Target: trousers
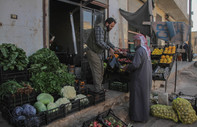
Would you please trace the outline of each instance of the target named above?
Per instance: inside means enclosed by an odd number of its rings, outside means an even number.
[[[87,57],[91,70],[93,79],[94,89],[95,87],[95,92],[99,92],[99,91],[103,90],[103,86],[102,84],[104,72],[104,67],[102,58],[99,56],[101,55],[94,52],[90,49],[86,51],[87,55]]]

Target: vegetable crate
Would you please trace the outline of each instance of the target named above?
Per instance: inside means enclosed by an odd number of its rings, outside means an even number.
[[[6,106],[8,107],[6,108],[12,109],[17,106],[22,105],[26,103],[31,103],[31,104],[35,102],[36,102],[36,98],[38,94],[39,93],[36,93],[35,91],[33,92],[32,93],[28,95],[23,93],[24,94],[9,95],[5,95],[3,99],[1,100],[1,104],[2,103]]]
[[[70,103],[67,103],[65,106],[65,111],[66,115],[68,115],[80,110],[80,100],[71,100],[71,108],[69,110],[68,106],[69,108]]]
[[[23,81],[27,81],[28,79],[28,74],[26,69],[23,71],[14,70],[10,71],[12,70],[3,71],[2,67],[0,67],[0,84],[1,84],[9,80]]]
[[[16,127],[39,127],[43,125],[46,125],[46,116],[44,112],[34,115],[36,116],[26,117],[24,121],[24,118],[23,120],[20,118],[18,119],[12,115],[12,110],[14,109],[8,109],[5,105],[1,105],[2,111],[2,116],[6,121],[7,119],[8,123]]]
[[[66,112],[65,109],[66,111],[65,105],[67,104],[64,104],[56,108],[46,111],[45,110],[46,118],[46,124],[48,124],[54,121],[55,120],[62,118],[66,116]]]
[[[93,105],[94,103],[94,97],[92,95],[88,94],[87,94],[85,98],[80,99],[80,110],[84,109]]]
[[[94,127],[94,126],[99,124],[103,126],[101,127],[127,127],[127,124],[120,119],[115,115],[111,109],[108,109],[110,110],[104,112],[93,118],[89,120],[84,122],[83,125],[83,127]]]
[[[94,105],[99,103],[105,101],[105,93],[106,92],[102,91],[98,93],[93,91],[88,88],[85,88],[85,89],[78,91],[78,93],[83,94],[87,96],[89,101],[89,105],[88,106]],[[81,108],[83,108],[82,106]]]
[[[123,92],[128,92],[129,90],[128,86],[128,82],[121,82],[115,81],[113,82],[109,81],[109,89],[112,90]]]
[[[105,93],[106,92],[102,91],[98,93],[92,92],[94,91],[89,91],[89,94],[93,96],[93,104],[97,104],[101,102],[105,101]]]

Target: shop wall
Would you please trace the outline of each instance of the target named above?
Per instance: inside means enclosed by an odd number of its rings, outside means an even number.
[[[197,31],[193,32],[191,34],[191,41],[193,52],[193,53],[197,53]]]
[[[121,16],[119,12],[119,8],[126,10],[127,10],[127,0],[109,0],[109,17],[112,17],[116,19],[117,23],[110,33],[110,40],[114,45],[118,47],[125,48],[127,47],[128,37],[128,22]]]
[[[188,7],[188,0],[174,0],[177,5],[187,19],[189,20],[188,9],[187,11]]]
[[[0,3],[0,44],[3,43],[13,43],[17,45],[18,47],[22,48],[26,51],[27,55],[31,55],[33,53],[37,50],[43,47],[43,19],[42,0],[1,0]],[[11,19],[11,14],[17,15],[17,19]]]

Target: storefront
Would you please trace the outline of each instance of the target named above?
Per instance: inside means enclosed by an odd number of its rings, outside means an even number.
[[[86,47],[86,41],[91,31],[94,27],[95,21],[98,16],[102,19],[99,21],[104,23],[105,17],[106,3],[102,3],[97,1],[96,2],[77,0],[73,1],[65,0],[50,0],[48,6],[49,4],[49,17],[48,19],[49,27],[45,29],[48,30],[49,34],[48,38],[49,42],[50,42],[51,39],[51,43],[49,43],[49,47],[51,50],[55,51],[61,62],[68,65],[73,65],[80,70],[82,77],[80,78],[86,79],[86,73],[89,73],[90,69],[88,69],[88,62],[87,62],[84,50]]]

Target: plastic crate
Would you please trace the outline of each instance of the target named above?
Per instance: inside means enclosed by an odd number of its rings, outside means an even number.
[[[85,98],[80,99],[80,110],[84,109],[93,105],[94,105],[94,97],[92,95],[88,94],[87,94]],[[84,104],[83,101],[85,100],[86,102],[88,98],[88,103]]]
[[[0,67],[0,82],[1,84],[9,80],[23,81],[27,81],[28,80],[28,76],[27,69],[26,69],[22,71],[14,70],[9,70],[5,71],[1,68],[3,67]]]
[[[62,118],[66,116],[65,108],[65,104],[62,105],[56,108],[49,110],[45,111],[46,117],[46,124],[48,124],[54,121],[55,120]]]
[[[106,120],[110,122],[111,122],[111,126],[113,124],[114,127],[118,126],[116,125],[122,125],[118,127],[127,127],[127,124],[120,119],[115,115],[111,109],[109,109],[109,110],[97,115],[96,117],[91,118],[91,119],[86,121],[83,123],[83,127],[89,127],[92,122],[97,121],[102,124],[103,127],[111,127],[106,121]],[[114,121],[109,121],[112,120]],[[115,121],[117,122],[114,122]]]
[[[1,104],[2,103],[6,106],[8,107],[6,108],[12,109],[17,106],[22,105],[28,103],[32,104],[37,101],[36,98],[38,94],[38,92],[37,94],[34,90],[32,93],[28,95],[26,94],[16,94],[15,96],[11,95],[9,95],[3,96],[5,97],[1,100]]]
[[[97,93],[91,91],[89,92],[93,97],[93,104],[95,104],[95,105],[104,101],[105,101],[105,92],[104,91]]]
[[[100,116],[98,117],[99,121],[100,121],[107,127],[111,127],[112,125],[109,126],[107,122],[106,123],[106,119],[108,122],[112,122],[110,123],[114,125],[112,126],[116,126],[119,125],[119,127],[127,127],[127,124],[120,119],[115,115],[111,109],[109,109],[109,110],[104,112],[98,115]],[[114,122],[115,121],[117,122]]]
[[[72,107],[71,110],[67,110],[66,106],[69,104],[66,104],[65,107],[65,111],[66,115],[71,115],[69,114],[75,113],[75,112],[80,110],[80,100],[71,100]]]
[[[92,118],[91,119],[84,122],[82,127],[95,127],[90,125],[93,124],[95,122],[97,122],[103,126],[101,127],[105,127],[101,122],[97,120],[98,118],[98,116]]]
[[[10,124],[16,127],[38,127],[44,125],[46,125],[46,117],[45,112],[40,113],[35,115],[36,116],[26,117],[27,120],[25,121],[23,120],[15,122],[13,122],[17,120],[16,119],[12,114],[11,112],[13,111],[9,109],[4,105],[1,105],[2,110],[3,108],[2,113],[2,117]],[[36,117],[37,121],[38,122],[36,122],[30,119],[34,118],[32,117]]]
[[[128,82],[126,83],[119,82],[115,81],[114,82],[110,81],[109,82],[109,89],[112,90],[123,92],[128,92],[129,91]]]
[[[83,89],[77,92],[79,95],[79,93],[82,94],[86,95],[88,97],[89,101],[90,101],[89,106],[98,104],[99,103],[105,101],[105,93],[106,92],[102,91],[98,93],[93,91],[88,88],[84,88],[86,89]]]

